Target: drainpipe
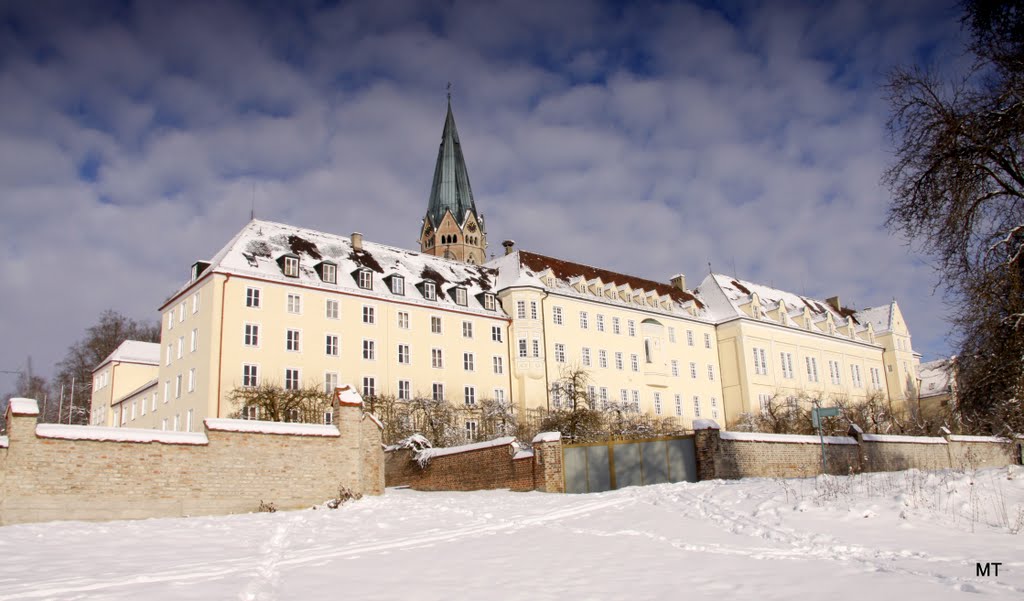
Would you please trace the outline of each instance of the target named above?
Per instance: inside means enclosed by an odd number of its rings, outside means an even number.
[[[226,298],[226,286],[232,274],[224,274],[225,278],[222,287],[222,292],[220,316],[220,321],[218,347],[217,387],[217,411],[215,417],[221,417],[222,377],[222,366],[224,339],[223,335],[224,325],[224,314]]]

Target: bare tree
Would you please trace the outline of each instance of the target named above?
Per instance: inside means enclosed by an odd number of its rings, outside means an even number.
[[[889,78],[887,90],[892,113],[888,125],[895,144],[895,159],[883,178],[893,194],[888,223],[893,230],[904,234],[935,260],[953,309],[959,349],[959,410],[968,429],[981,432],[1020,431],[1024,426],[1021,400],[1024,396],[1024,166],[1021,149],[1024,138],[1024,7],[1019,0],[967,0],[964,21],[972,35],[969,49],[976,59],[973,69],[958,81],[946,81],[923,67],[898,68]]]
[[[332,410],[333,393],[325,391],[322,387],[312,385],[295,389],[286,389],[279,385],[267,382],[257,386],[236,388],[229,392],[227,397],[234,407],[233,417],[240,418],[259,419],[265,421],[315,423],[324,423],[326,414]]]

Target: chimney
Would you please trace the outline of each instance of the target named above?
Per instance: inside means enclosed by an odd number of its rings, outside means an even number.
[[[678,274],[669,279],[672,286],[682,291],[686,291],[686,279],[684,274]]]
[[[362,242],[363,244],[363,235],[358,232],[353,232],[351,235],[351,242],[353,250],[358,251],[362,251],[363,249]]]
[[[838,312],[841,311],[842,306],[841,308],[840,299],[838,295],[836,296],[830,297],[826,299],[826,303]]]
[[[514,247],[515,243],[514,240],[506,240],[501,243],[505,249],[505,254],[506,256],[514,252]]]

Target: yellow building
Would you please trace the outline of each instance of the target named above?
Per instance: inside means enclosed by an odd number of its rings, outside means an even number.
[[[918,357],[897,303],[856,312],[841,306],[837,297],[824,302],[713,273],[691,292],[681,274],[658,282],[522,250],[507,240],[503,256],[485,263],[487,244],[485,221],[477,209],[449,101],[425,217],[418,230],[420,253],[375,243],[354,232],[348,237],[253,219],[211,259],[193,264],[189,280],[162,305],[162,337],[145,372],[121,381],[116,391],[97,386],[93,396],[93,423],[182,430],[196,430],[202,418],[231,416],[241,410],[230,402],[232,390],[269,382],[287,388],[355,384],[366,396],[431,397],[474,406],[484,398],[508,399],[518,411],[541,407],[556,409],[565,404],[564,377],[574,370],[587,372],[589,396],[595,405],[676,418],[688,426],[694,418],[712,418],[727,426],[775,396],[859,399],[877,393],[898,401],[916,396]],[[100,378],[109,361],[96,370]]]
[[[93,379],[91,393],[91,407],[89,423],[93,425],[126,425],[127,416],[131,416],[131,406],[128,405],[123,418],[121,403],[125,397],[132,395],[141,388],[151,387],[155,381],[160,346],[155,343],[127,340],[120,345],[93,370]]]

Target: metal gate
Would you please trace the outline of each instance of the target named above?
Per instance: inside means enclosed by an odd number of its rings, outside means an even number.
[[[694,440],[692,435],[641,440],[619,441],[563,445],[563,467],[566,493],[598,492],[632,486],[686,481],[697,482],[697,475]]]

